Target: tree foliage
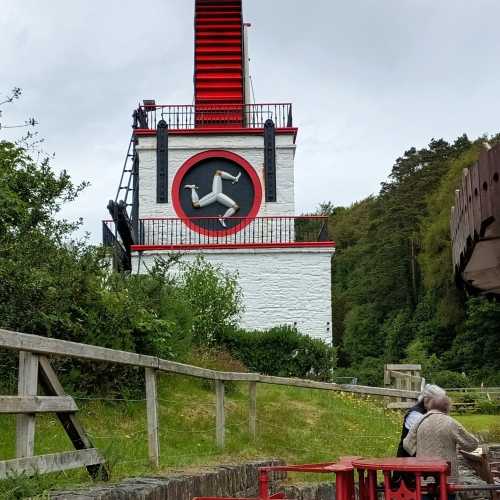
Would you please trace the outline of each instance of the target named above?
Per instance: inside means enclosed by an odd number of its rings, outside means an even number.
[[[251,370],[263,374],[287,377],[314,378],[320,380],[331,380],[332,371],[336,365],[336,350],[322,341],[299,333],[295,328],[288,326],[278,326],[266,331],[227,331],[219,338],[219,342],[236,358],[240,360]]]
[[[62,205],[75,199],[86,184],[75,186],[66,172],[55,173],[48,159],[35,162],[23,148],[5,141],[0,143],[0,327],[62,339],[170,358],[183,359],[189,351],[193,338],[199,339],[203,332],[212,337],[228,326],[234,325],[240,306],[240,292],[234,279],[202,261],[184,265],[181,271],[173,271],[176,260],[159,261],[147,276],[112,273],[104,249],[71,238],[79,223],[61,219],[59,213]],[[62,367],[68,382],[78,391],[121,392],[135,386],[132,382],[142,375],[123,368],[87,362],[65,361]],[[4,353],[4,362],[0,364],[2,382],[12,383],[15,372],[15,357]]]
[[[500,357],[491,343],[500,329],[500,320],[495,312],[498,305],[482,299],[470,299],[457,289],[452,277],[451,246],[449,231],[449,213],[463,169],[476,162],[484,137],[472,142],[464,134],[452,143],[434,139],[424,149],[410,148],[395,162],[387,182],[383,183],[379,194],[358,202],[347,208],[328,206],[330,232],[338,245],[333,267],[333,339],[339,350],[339,364],[348,374],[364,373],[364,383],[373,378],[367,368],[377,359],[381,370],[383,362],[394,362],[406,359],[424,363],[427,376],[437,376],[439,371],[467,372],[471,383],[483,381],[500,368]],[[488,360],[484,370],[477,369],[484,364],[484,360]],[[491,137],[489,142],[498,142],[498,137]],[[480,329],[481,313],[485,319]],[[488,344],[488,353],[481,348]]]

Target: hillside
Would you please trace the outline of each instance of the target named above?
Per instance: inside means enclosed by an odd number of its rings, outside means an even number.
[[[339,373],[358,377],[361,383],[378,385],[382,382],[379,367],[383,362],[399,362],[403,360],[422,363],[426,378],[446,387],[462,387],[468,385],[499,385],[500,381],[498,330],[500,325],[500,303],[471,297],[457,288],[453,275],[449,224],[450,212],[463,170],[476,161],[485,141],[498,142],[498,136],[471,141],[464,135],[451,142],[433,139],[424,149],[410,148],[396,160],[387,181],[382,183],[380,192],[348,207],[335,207],[330,203],[323,204],[319,212],[329,214],[330,233],[338,245],[334,260],[332,280],[333,334],[335,345],[339,346]]]
[[[226,401],[226,449],[220,452],[215,446],[215,418],[214,391],[207,382],[171,375],[161,377],[159,387],[161,469],[198,466],[264,457],[280,457],[290,462],[307,463],[332,460],[341,455],[381,456],[394,454],[399,432],[399,414],[383,410],[380,401],[355,397],[350,395],[284,387],[259,385],[257,399],[257,440],[253,443],[248,432],[248,409],[247,388],[244,384],[229,386]],[[104,452],[110,466],[113,480],[152,472],[147,463],[147,446],[145,402],[140,399],[120,401],[77,399],[83,424],[97,446]],[[16,487],[17,494],[33,494],[48,488],[74,484],[83,484],[90,481],[84,470],[44,476],[39,478],[0,482],[0,498]],[[43,453],[70,450],[71,446],[58,421],[52,415],[37,419],[36,452]],[[15,445],[15,416],[0,416],[0,459],[14,458]]]
[[[258,391],[258,436],[255,442],[251,440],[248,431],[248,415],[247,390],[244,384],[231,386],[226,399],[226,448],[222,452],[215,447],[215,414],[213,389],[206,382],[173,375],[165,375],[160,378],[159,391],[161,471],[269,457],[283,458],[289,463],[310,463],[333,460],[342,455],[385,456],[394,454],[400,430],[400,413],[384,410],[381,400],[313,390],[260,385]],[[142,399],[128,400],[76,399],[81,410],[80,415],[82,423],[96,445],[104,452],[111,470],[111,482],[122,478],[157,473],[149,467],[147,460],[147,447],[145,403]],[[84,469],[36,477],[32,479],[20,478],[0,482],[0,498],[7,499],[38,494],[49,489],[91,483]],[[53,416],[44,416],[37,419],[36,453],[46,453],[69,450],[71,446],[58,421]],[[457,417],[470,429],[483,435],[485,439],[498,439],[500,430],[493,417],[485,414]],[[0,459],[14,458],[15,442],[15,416],[0,416]]]

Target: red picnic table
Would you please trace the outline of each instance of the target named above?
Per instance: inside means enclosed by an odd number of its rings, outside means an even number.
[[[359,500],[377,500],[377,472],[382,472],[384,476],[384,495],[386,500],[420,500],[424,491],[422,483],[422,478],[430,476],[435,477],[433,487],[437,489],[439,500],[447,500],[449,492],[447,480],[450,471],[450,467],[447,461],[439,459],[425,459],[393,457],[389,458],[363,459],[353,460],[352,465],[358,471],[359,485]],[[403,478],[398,481],[394,481],[395,474]],[[412,477],[411,486],[404,477]]]

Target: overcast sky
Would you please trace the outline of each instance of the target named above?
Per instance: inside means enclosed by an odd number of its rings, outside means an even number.
[[[293,102],[295,123],[299,128],[296,164],[296,190],[297,214],[312,210],[325,200],[344,206],[378,191],[379,185],[387,176],[395,159],[411,146],[424,147],[433,136],[451,139],[465,132],[471,136],[500,132],[500,0],[244,0],[245,20],[251,23],[249,46],[256,102]],[[192,98],[194,0],[0,0],[0,95],[17,85],[25,94],[14,106],[5,107],[2,119],[5,124],[21,122],[28,116],[36,116],[46,151],[55,153],[54,168],[68,170],[76,181],[87,180],[92,183],[85,193],[63,213],[68,217],[82,217],[95,242],[100,238],[100,220],[106,216],[106,200],[114,198],[131,130],[131,114],[138,101],[148,97],[165,104],[191,104]],[[0,130],[0,138],[10,137]]]

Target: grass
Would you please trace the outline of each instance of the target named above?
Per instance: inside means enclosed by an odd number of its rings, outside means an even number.
[[[401,414],[384,410],[382,402],[373,398],[362,398],[346,394],[287,387],[259,385],[257,398],[258,424],[258,437],[253,441],[248,432],[248,394],[246,384],[231,385],[226,396],[226,448],[222,451],[215,446],[215,418],[214,391],[208,382],[172,375],[163,375],[159,380],[159,401],[161,465],[157,471],[148,465],[145,402],[141,400],[131,401],[78,400],[80,419],[94,443],[104,454],[111,471],[111,481],[117,481],[126,477],[160,473],[175,469],[195,469],[202,466],[273,457],[282,458],[289,463],[309,463],[333,460],[343,455],[382,456],[393,456],[399,439]],[[40,495],[51,489],[61,489],[92,484],[84,469],[30,478],[18,477],[0,483],[0,499]],[[55,417],[48,415],[37,417],[36,454],[42,454],[71,450],[72,446]],[[15,416],[0,416],[0,459],[15,458]],[[483,435],[494,430],[498,416],[478,415],[459,415],[458,419],[468,428]]]
[[[152,470],[148,464],[145,401],[131,401],[76,400],[80,408],[79,417],[94,443],[105,455],[114,481],[122,478],[171,470],[273,457],[283,458],[290,463],[307,463],[333,460],[342,455],[384,456],[394,454],[400,429],[400,415],[383,409],[382,403],[374,399],[364,399],[344,394],[288,387],[259,385],[257,397],[258,435],[255,441],[251,439],[248,430],[248,401],[247,384],[233,384],[226,395],[226,448],[222,451],[215,446],[215,419],[214,390],[207,382],[171,375],[160,377],[159,389],[160,442],[161,460],[160,470]],[[0,483],[0,498],[20,498],[56,488],[63,489],[70,486],[91,484],[84,469],[62,473],[50,474],[31,479],[18,477]],[[71,450],[72,446],[55,417],[48,415],[37,417],[36,454],[50,453]],[[15,458],[15,416],[0,416],[0,459]]]
[[[477,435],[485,442],[500,442],[500,415],[493,415],[472,414],[468,415],[453,415],[457,420],[463,424],[465,428]]]

